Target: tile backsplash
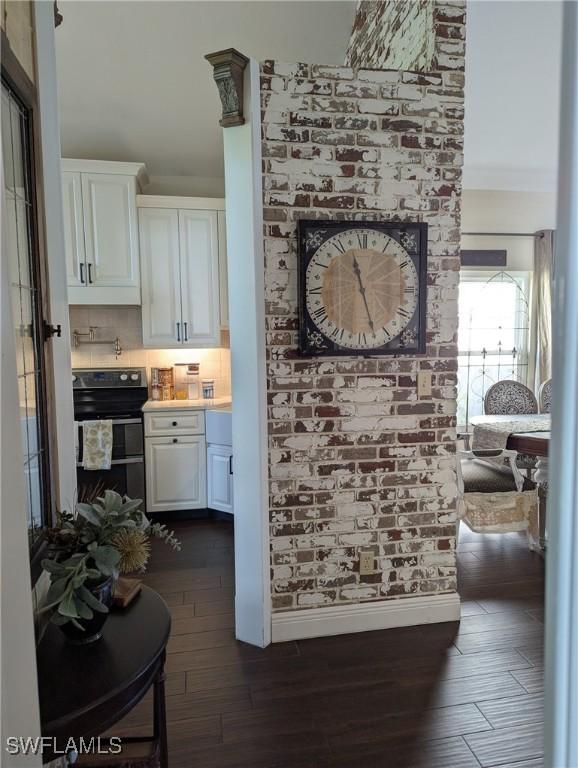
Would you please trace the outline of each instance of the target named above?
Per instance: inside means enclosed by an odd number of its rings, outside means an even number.
[[[150,367],[169,367],[177,363],[200,363],[200,379],[215,379],[215,397],[225,397],[231,394],[231,383],[229,337],[227,332],[221,332],[221,347],[208,349],[151,349],[143,347],[142,334],[141,309],[137,306],[87,306],[71,305],[69,311],[71,335],[73,331],[88,332],[89,327],[95,327],[95,340],[101,339],[112,340],[118,336],[123,353],[117,358],[112,344],[81,345],[75,349],[72,339],[72,368],[121,367],[146,367],[150,382]]]

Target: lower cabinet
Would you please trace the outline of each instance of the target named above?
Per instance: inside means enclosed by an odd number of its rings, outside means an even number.
[[[146,464],[147,512],[159,512],[203,508],[207,507],[206,468],[206,444],[204,435],[186,436],[147,437],[145,441]]]
[[[207,477],[208,495],[207,506],[212,509],[233,514],[233,497],[232,446],[214,445],[210,444],[207,448]]]

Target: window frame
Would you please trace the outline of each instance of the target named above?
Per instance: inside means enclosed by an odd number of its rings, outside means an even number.
[[[526,379],[522,382],[528,386],[528,376],[530,372],[530,357],[532,342],[532,319],[531,310],[532,280],[533,276],[531,270],[480,267],[461,269],[460,274],[460,283],[480,283],[487,284],[497,275],[505,274],[518,284],[528,303],[527,319],[527,327],[523,330],[518,330],[516,335],[520,339],[514,343],[517,353],[517,361],[516,366],[524,365],[526,372]],[[474,356],[481,357],[484,353],[484,349],[460,349],[459,337],[460,329],[460,319],[458,315],[458,389],[459,387],[460,357]],[[467,430],[469,423],[469,411],[466,411],[466,423],[457,423],[458,432]],[[486,350],[486,354],[498,354],[498,350]],[[518,293],[518,303],[520,298]]]
[[[0,30],[2,55],[1,60],[1,79],[26,115],[26,132],[25,136],[27,155],[24,167],[30,192],[30,258],[33,284],[36,290],[36,299],[33,308],[36,331],[34,341],[39,370],[37,386],[38,419],[42,435],[43,450],[39,458],[43,496],[42,513],[42,533],[31,543],[29,551],[32,585],[36,583],[42,571],[41,562],[46,553],[47,545],[46,529],[53,524],[55,515],[54,490],[57,486],[54,467],[50,457],[56,455],[56,426],[53,406],[52,358],[50,345],[46,343],[45,329],[49,323],[48,272],[44,222],[44,204],[41,165],[40,120],[36,87],[25,71],[12,50],[4,30]]]

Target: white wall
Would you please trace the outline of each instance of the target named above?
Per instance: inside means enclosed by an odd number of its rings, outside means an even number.
[[[533,269],[533,238],[475,237],[464,235],[463,232],[532,233],[541,229],[554,229],[556,225],[556,194],[548,192],[528,192],[493,190],[480,190],[464,189],[462,197],[462,249],[507,249],[507,265],[509,269],[527,271]]]
[[[225,182],[224,177],[172,176],[153,175],[149,175],[149,183],[142,194],[155,195],[187,196],[194,197],[212,197],[223,198],[225,195]]]

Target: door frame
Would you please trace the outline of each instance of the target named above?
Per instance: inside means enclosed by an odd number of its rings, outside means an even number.
[[[552,429],[548,507],[548,530],[546,618],[545,766],[578,766],[578,609],[578,345],[576,331],[578,324],[578,2],[564,2],[563,14],[562,71],[558,206],[558,219],[556,235],[553,316],[553,384]]]
[[[43,499],[43,523],[48,526],[53,523],[56,507],[55,489],[58,483],[56,462],[51,459],[57,455],[56,424],[54,409],[54,401],[52,345],[45,337],[45,327],[51,324],[49,293],[49,275],[45,225],[44,186],[42,167],[42,142],[38,87],[29,77],[13,52],[3,28],[1,32],[2,59],[1,64],[2,78],[28,112],[27,141],[30,154],[27,168],[31,192],[31,204],[30,222],[32,237],[30,250],[34,284],[40,301],[36,301],[33,312],[37,328],[36,351],[41,372],[37,397],[39,409],[39,420],[43,434],[43,452],[39,460],[41,472]],[[42,534],[30,549],[30,563],[32,583],[36,582],[42,571],[41,563],[47,546],[46,538]]]

